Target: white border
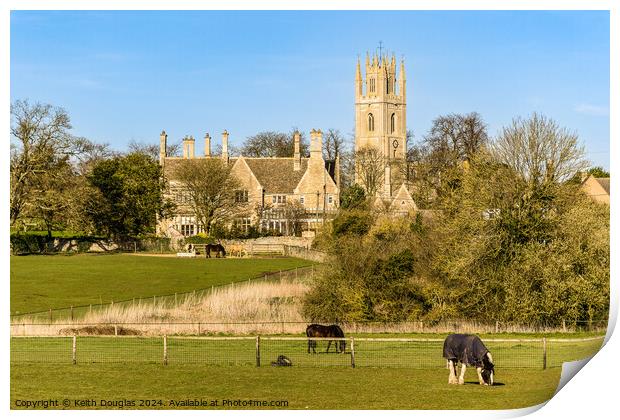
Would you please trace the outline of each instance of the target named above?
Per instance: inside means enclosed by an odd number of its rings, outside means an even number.
[[[10,10],[133,10],[146,9],[167,10],[182,9],[193,10],[202,9],[225,10],[241,9],[296,10],[345,10],[354,9],[377,10],[400,10],[404,9],[433,10],[611,10],[611,50],[610,139],[611,153],[610,171],[615,175],[619,169],[616,160],[619,123],[618,101],[620,97],[618,78],[620,71],[618,64],[618,27],[620,23],[618,5],[612,0],[507,0],[503,1],[491,0],[413,0],[406,3],[392,0],[374,1],[365,0],[351,1],[301,1],[265,0],[261,1],[233,0],[224,3],[184,0],[177,1],[159,0],[144,1],[132,0],[118,0],[81,2],[69,0],[46,1],[40,0],[9,0],[0,3],[0,78],[0,94],[3,100],[0,104],[0,131],[8,135],[10,123],[9,106],[10,100],[9,57]],[[537,411],[538,407],[520,410],[492,411],[385,411],[391,416],[405,418],[445,418],[472,419],[513,417],[536,411],[531,418],[547,418],[551,416],[561,418],[606,418],[615,411],[617,388],[613,386],[617,375],[615,367],[617,363],[613,355],[618,353],[619,346],[617,337],[609,340],[604,349],[595,356],[586,369],[570,382],[543,408]],[[4,316],[0,327],[5,341],[0,350],[3,357],[3,378],[9,379],[9,315],[7,309],[9,305],[8,227],[5,224],[0,241],[0,254],[3,262]],[[246,412],[209,412],[193,411],[180,413],[128,411],[118,412],[103,412],[89,411],[87,415],[97,418],[113,416],[125,416],[138,418],[163,417],[182,415],[195,418],[241,416]],[[619,299],[616,261],[613,257],[617,248],[616,217],[612,212],[611,306],[608,339],[617,321]],[[1,186],[5,204],[0,209],[2,218],[8,226],[9,177],[7,142],[0,158],[3,180]],[[349,412],[329,411],[312,413],[316,418],[349,416],[376,417],[384,414],[375,411]],[[307,415],[302,412],[265,411],[252,413],[253,417],[275,419],[282,419]],[[47,412],[35,413],[46,418],[85,416],[82,412]],[[3,385],[4,394],[1,403],[4,412],[9,411],[9,380],[4,380]],[[612,183],[611,204],[614,210],[618,204],[616,183]],[[34,412],[11,411],[9,415],[19,418],[30,418]]]

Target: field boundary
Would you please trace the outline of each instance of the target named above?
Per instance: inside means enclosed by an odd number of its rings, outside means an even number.
[[[396,338],[332,337],[328,338],[310,337],[240,336],[224,337],[150,336],[89,336],[65,335],[61,336],[23,336],[11,337],[11,363],[112,363],[211,364],[227,366],[260,366],[266,361],[276,360],[270,366],[280,366],[278,362],[282,357],[293,359],[296,366],[339,367],[409,367],[414,368],[441,367],[441,338]],[[602,341],[604,336],[567,339],[542,338],[536,339],[485,339],[493,356],[497,368],[525,368],[546,370],[550,367],[560,367],[564,361],[575,360],[590,356],[601,348],[597,345],[582,345],[587,342]],[[327,348],[317,346],[317,342],[328,342]],[[333,353],[328,352],[333,343]],[[301,346],[292,343],[296,342],[302,342]],[[581,349],[577,344],[582,343]]]

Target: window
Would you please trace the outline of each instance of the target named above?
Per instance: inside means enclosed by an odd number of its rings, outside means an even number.
[[[299,200],[300,204],[303,204],[301,205],[305,204],[305,198],[304,196],[300,196]]]
[[[368,114],[368,131],[374,131],[374,117],[372,113]]]
[[[194,234],[194,225],[192,224],[182,224],[180,230],[182,235],[185,236],[193,236]]]
[[[390,123],[390,127],[391,133],[394,133],[396,129],[396,117],[394,112],[391,116]]]
[[[333,197],[330,193],[330,195],[328,195],[328,204],[331,204],[329,205],[333,204]]]
[[[375,80],[376,79],[372,78],[370,80],[370,92],[373,93],[375,92]]]
[[[386,80],[386,93],[389,94],[390,92],[391,79],[388,77]]]
[[[272,197],[272,203],[275,204],[282,204],[286,203],[286,195],[275,195],[273,196]]]
[[[235,226],[240,230],[246,233],[248,233],[249,230],[251,225],[251,219],[248,217],[242,217],[244,218],[239,218],[235,219]]]
[[[248,202],[248,190],[243,190],[239,191],[236,191],[235,194],[235,202],[239,203],[243,203]]]

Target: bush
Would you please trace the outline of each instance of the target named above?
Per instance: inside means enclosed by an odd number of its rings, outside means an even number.
[[[351,234],[360,236],[367,234],[373,224],[373,219],[371,215],[368,211],[354,210],[347,210],[343,211],[341,210],[332,222],[332,231],[334,236],[338,237]]]

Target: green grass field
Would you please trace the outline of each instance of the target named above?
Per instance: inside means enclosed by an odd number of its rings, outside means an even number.
[[[200,399],[217,400],[221,409],[223,400],[287,400],[289,409],[503,409],[527,407],[541,403],[551,398],[557,386],[561,372],[559,368],[543,370],[535,369],[506,369],[496,374],[496,386],[486,387],[478,385],[475,371],[469,370],[466,375],[466,384],[462,386],[448,385],[448,371],[444,368],[431,369],[383,368],[353,368],[336,367],[324,368],[294,367],[290,368],[220,367],[196,365],[116,364],[61,365],[47,368],[38,364],[11,365],[11,407],[16,409],[15,400],[70,399],[70,408],[74,408],[74,399],[95,400],[100,404],[100,400],[135,400],[138,405],[140,399],[162,401],[162,405],[135,408],[170,408],[170,400]]]
[[[261,276],[265,273],[311,265],[311,262],[295,258],[217,259],[189,259],[141,256],[122,254],[103,255],[90,254],[33,256],[10,256],[11,314],[40,311],[56,308],[103,303],[141,297],[187,292]]]
[[[241,340],[210,340],[169,337],[167,343],[168,365],[163,365],[163,337],[78,337],[76,343],[76,365],[72,365],[71,337],[27,338],[14,337],[11,341],[11,404],[16,409],[15,400],[57,399],[132,400],[149,399],[162,400],[162,405],[153,408],[171,408],[168,400],[203,399],[215,400],[234,399],[286,400],[290,409],[498,409],[525,407],[538,404],[550,398],[558,384],[561,362],[589,357],[600,347],[602,340],[579,342],[548,342],[548,369],[542,370],[542,348],[536,342],[487,342],[496,363],[495,387],[478,386],[475,369],[468,369],[464,386],[447,385],[448,374],[441,353],[441,342],[367,342],[357,339],[355,343],[356,367],[352,369],[350,347],[345,354],[324,353],[326,342],[318,343],[319,354],[307,354],[306,342],[262,339],[260,351],[261,367],[256,367],[256,341],[251,337]],[[294,367],[276,368],[270,365],[282,353],[293,361]]]

